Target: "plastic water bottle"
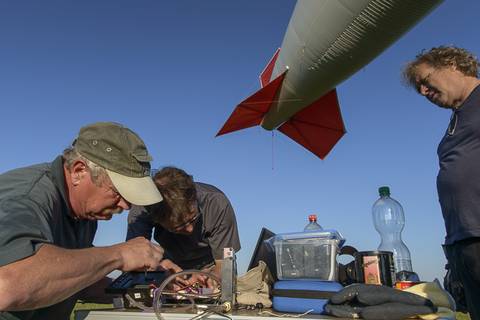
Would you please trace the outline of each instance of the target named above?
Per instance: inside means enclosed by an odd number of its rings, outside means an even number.
[[[322,269],[322,263],[326,263],[320,258],[319,246],[314,246],[311,242],[307,242],[302,246],[303,250],[303,261],[302,259],[303,270],[300,271],[302,276],[301,277],[305,279],[313,279],[318,278],[321,273]],[[308,216],[308,224],[304,227],[304,232],[311,232],[322,231],[323,229],[317,222],[317,217],[314,213]]]
[[[386,186],[379,187],[379,194],[380,198],[374,203],[372,208],[373,220],[375,228],[380,234],[381,238],[381,242],[377,249],[380,251],[391,251],[393,255],[397,281],[419,281],[418,276],[413,272],[410,253],[408,248],[402,240],[401,235],[405,222],[405,218],[402,206],[398,201],[390,197],[390,189]]]
[[[314,214],[312,214],[308,216],[308,219],[309,223],[305,226],[304,231],[310,231],[319,230],[323,230],[323,228],[317,222],[317,216]]]

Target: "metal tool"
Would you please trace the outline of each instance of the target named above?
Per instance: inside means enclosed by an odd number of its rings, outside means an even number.
[[[235,304],[236,296],[235,297],[236,291],[236,264],[235,253],[233,248],[229,247],[230,248],[224,248],[224,253],[221,272],[222,276],[221,281],[221,289],[222,287],[221,300],[223,302],[229,302],[233,305]]]

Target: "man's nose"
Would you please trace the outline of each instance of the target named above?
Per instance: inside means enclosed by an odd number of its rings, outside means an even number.
[[[188,233],[192,233],[194,228],[194,225],[191,223],[189,224],[185,227],[185,229]]]
[[[120,197],[120,199],[118,203],[118,206],[122,208],[124,210],[129,210],[131,207],[131,203],[130,203],[122,197]]]
[[[428,93],[429,89],[426,85],[422,84],[420,85],[420,89],[419,91],[421,95],[426,96]]]

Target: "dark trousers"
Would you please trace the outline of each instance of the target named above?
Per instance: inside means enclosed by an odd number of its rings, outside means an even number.
[[[469,238],[464,240],[458,241],[451,245],[445,246],[448,262],[453,271],[456,273],[464,287],[467,306],[472,320],[480,320],[480,238]]]

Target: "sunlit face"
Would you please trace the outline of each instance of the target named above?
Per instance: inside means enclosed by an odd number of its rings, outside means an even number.
[[[441,68],[435,68],[427,64],[420,64],[415,68],[416,74],[416,88],[419,93],[427,98],[431,102],[442,108],[455,108],[461,105],[463,102],[464,97],[462,96],[463,90],[462,80],[465,76],[460,72],[451,67]]]
[[[130,203],[125,200],[117,191],[108,177],[105,177],[99,185],[95,184],[92,180],[88,168],[79,166],[81,168],[76,168],[72,174],[72,186],[69,191],[72,208],[76,216],[81,219],[96,220],[108,220],[112,218],[113,214],[120,213],[124,210],[130,209]]]
[[[120,213],[124,210],[130,209],[130,205],[118,192],[110,181],[101,183],[101,186],[96,186],[93,182],[90,196],[85,199],[85,218],[91,220],[110,220],[114,214]]]

